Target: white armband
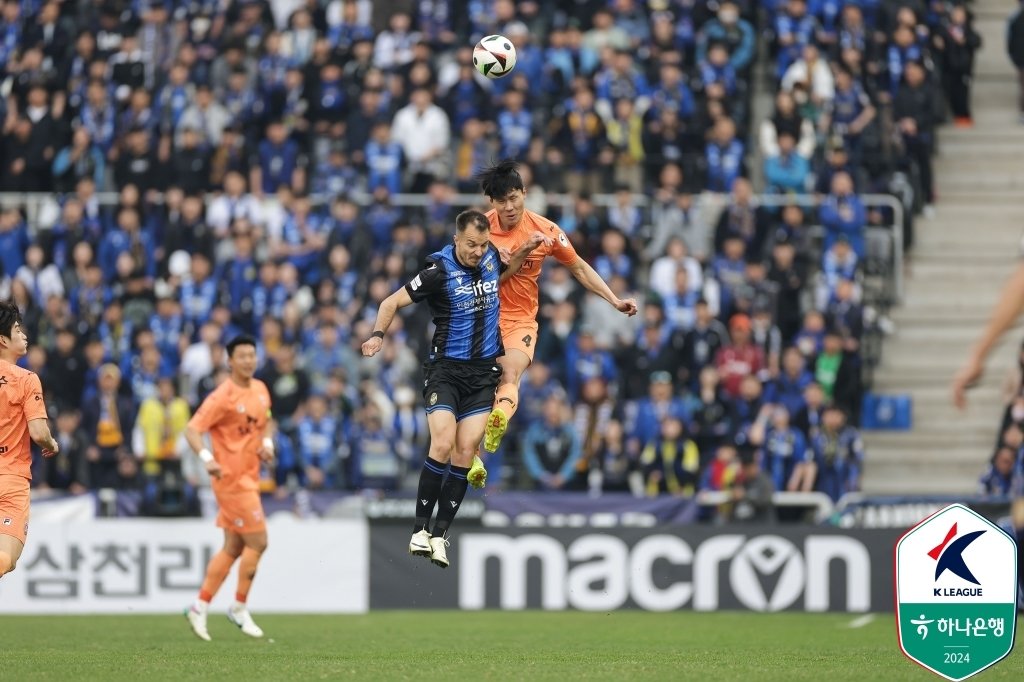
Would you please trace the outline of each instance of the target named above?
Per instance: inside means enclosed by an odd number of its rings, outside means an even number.
[[[198,452],[198,455],[205,465],[213,461],[214,459],[212,452],[208,448],[204,448]]]
[[[269,437],[264,437],[262,443],[264,449],[274,453],[275,448],[273,439]]]

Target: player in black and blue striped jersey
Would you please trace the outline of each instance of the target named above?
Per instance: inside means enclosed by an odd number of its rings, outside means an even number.
[[[431,445],[421,473],[416,503],[416,522],[408,550],[414,555],[428,557],[440,567],[448,567],[445,536],[467,491],[467,475],[479,449],[501,371],[496,359],[504,353],[499,326],[499,283],[516,272],[531,251],[547,239],[538,232],[514,253],[501,252],[489,243],[490,226],[485,214],[471,209],[458,215],[453,243],[428,257],[427,266],[410,281],[380,304],[372,336],[362,346],[363,356],[371,357],[381,349],[386,332],[399,309],[425,300],[430,308],[435,327],[428,360],[424,365],[424,394]],[[435,504],[439,508],[432,532],[429,526]]]

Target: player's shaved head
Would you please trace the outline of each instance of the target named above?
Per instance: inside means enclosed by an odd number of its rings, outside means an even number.
[[[525,185],[519,171],[519,165],[515,160],[505,159],[497,164],[482,170],[476,175],[482,192],[486,196],[493,199],[503,199],[516,190],[525,191]]]
[[[489,231],[490,227],[488,219],[482,212],[475,210],[465,210],[456,217],[456,228],[458,233],[464,233],[467,229],[472,228],[479,232]]]

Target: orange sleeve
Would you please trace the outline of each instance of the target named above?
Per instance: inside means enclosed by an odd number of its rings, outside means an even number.
[[[189,426],[201,433],[207,433],[221,418],[225,410],[226,403],[220,391],[213,391],[203,402],[189,421]]]
[[[563,231],[556,226],[555,228],[557,235],[551,248],[551,255],[562,264],[566,266],[571,266],[579,257],[573,246]]]
[[[43,399],[43,393],[39,377],[34,373],[23,376],[23,401],[22,405],[26,421],[32,421],[38,419],[47,419],[48,417],[45,401]]]

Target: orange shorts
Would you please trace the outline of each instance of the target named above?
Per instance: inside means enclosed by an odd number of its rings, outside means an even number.
[[[266,525],[261,500],[258,491],[241,491],[216,495],[219,509],[216,525],[220,527],[238,534],[245,534],[262,532],[266,530]]]
[[[30,481],[22,476],[12,475],[0,475],[0,534],[13,536],[24,545],[28,531],[30,499]]]
[[[504,348],[506,355],[512,348],[525,354],[532,364],[537,341],[538,325],[537,320],[510,320],[500,319],[499,324]]]

